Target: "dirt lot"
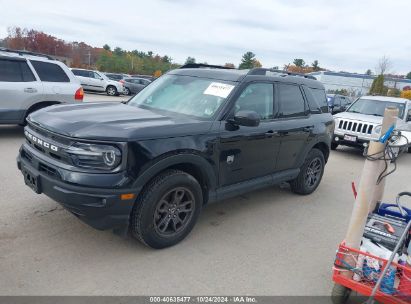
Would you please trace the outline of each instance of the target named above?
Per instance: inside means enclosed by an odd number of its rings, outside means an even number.
[[[109,232],[97,231],[87,226],[44,195],[37,195],[24,185],[23,179],[16,167],[15,160],[19,147],[23,141],[22,128],[14,126],[0,126],[0,147],[2,162],[0,166],[0,295],[173,295],[194,294],[210,295],[214,294],[271,295],[328,295],[331,287],[331,269],[337,244],[342,240],[352,208],[351,181],[358,182],[363,163],[363,157],[359,151],[351,148],[341,148],[331,154],[323,181],[318,190],[310,196],[298,196],[290,192],[287,188],[275,187],[252,193],[212,205],[205,209],[197,225],[187,239],[175,247],[159,251],[149,249],[130,238],[121,238]],[[399,191],[410,190],[411,154],[406,154],[398,161],[398,171],[387,180],[386,199],[392,200]],[[109,100],[105,95],[86,96],[86,100]]]

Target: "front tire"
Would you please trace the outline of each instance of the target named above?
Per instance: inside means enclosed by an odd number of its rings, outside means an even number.
[[[109,85],[106,89],[106,92],[108,96],[117,96],[118,94],[116,87],[110,85],[110,87]]]
[[[323,153],[319,150],[314,148],[308,154],[299,174],[296,179],[290,182],[291,190],[295,193],[305,195],[310,194],[316,190],[321,181],[324,172],[325,162]]]
[[[202,190],[197,180],[192,176],[182,171],[176,170],[167,170],[156,177],[145,187],[136,203],[131,216],[131,231],[132,235],[144,244],[155,249],[159,249],[172,246],[183,240],[192,230],[200,214],[203,202]]]

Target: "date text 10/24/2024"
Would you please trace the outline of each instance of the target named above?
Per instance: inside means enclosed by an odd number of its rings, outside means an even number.
[[[197,296],[193,297],[187,296],[154,296],[149,298],[150,303],[256,303],[258,302],[255,297],[245,296]]]

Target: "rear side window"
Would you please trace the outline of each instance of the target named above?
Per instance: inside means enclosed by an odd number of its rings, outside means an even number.
[[[26,61],[4,60],[0,60],[0,81],[5,82],[27,82],[36,81],[36,80],[28,65]]]
[[[279,117],[294,117],[305,116],[306,114],[305,106],[305,102],[299,86],[295,85],[287,84],[282,84],[278,84],[279,94]]]
[[[327,99],[326,95],[325,90],[321,89],[310,88],[310,90],[317,103],[318,103],[323,113],[328,113],[329,111]]]
[[[31,63],[35,69],[41,80],[41,81],[50,82],[70,82],[70,80],[66,74],[60,66],[56,64],[45,62],[37,61],[33,61],[32,59]]]

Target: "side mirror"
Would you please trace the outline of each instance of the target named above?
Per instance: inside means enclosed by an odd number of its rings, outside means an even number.
[[[235,114],[233,121],[236,125],[242,126],[255,127],[259,125],[260,121],[260,115],[253,111],[240,111]]]

